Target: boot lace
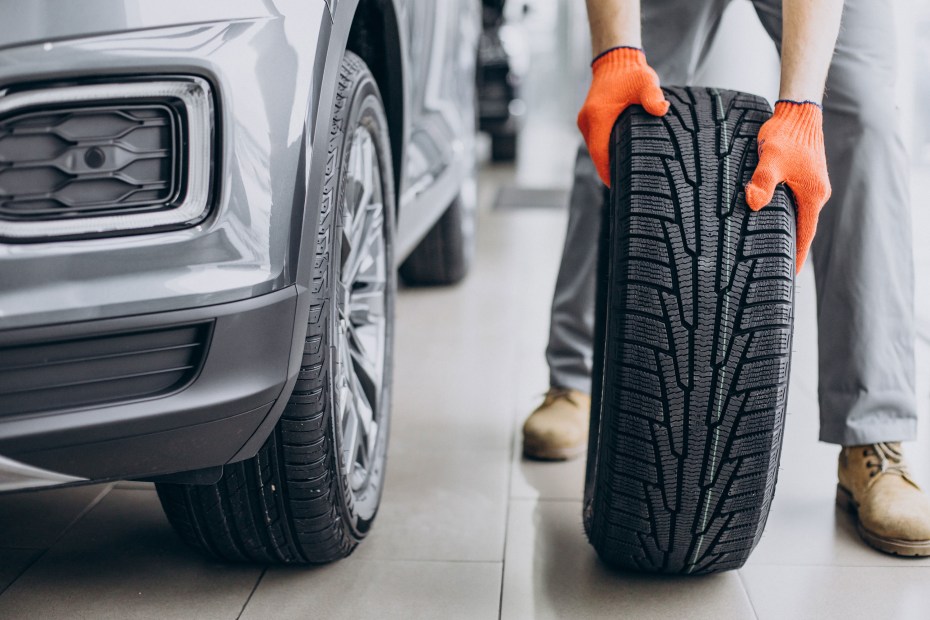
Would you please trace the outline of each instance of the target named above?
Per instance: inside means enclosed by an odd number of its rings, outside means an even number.
[[[903,459],[900,443],[893,443],[883,442],[864,446],[863,451],[863,456],[870,457],[865,464],[870,470],[870,477],[874,477],[882,473],[894,473],[902,476],[906,478],[909,476],[906,465]]]

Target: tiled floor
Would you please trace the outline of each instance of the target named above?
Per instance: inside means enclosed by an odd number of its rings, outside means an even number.
[[[0,618],[295,618],[319,615],[329,618],[737,618],[925,617],[930,604],[930,561],[895,559],[862,546],[848,518],[833,508],[835,448],[816,442],[816,341],[812,273],[801,274],[788,425],[778,491],[764,539],[742,571],[705,578],[673,579],[614,573],[602,567],[584,538],[581,521],[582,461],[546,465],[520,459],[518,426],[547,386],[543,359],[550,297],[565,218],[564,211],[549,209],[489,210],[498,186],[512,178],[513,170],[498,168],[483,172],[480,246],[474,271],[462,286],[446,290],[406,290],[400,294],[395,408],[388,481],[379,520],[369,539],[347,561],[311,570],[231,566],[207,561],[182,545],[167,525],[152,489],[136,483],[0,496]],[[930,484],[930,428],[924,423],[920,443],[910,450],[919,478]],[[926,419],[930,378],[927,340],[922,338],[919,361],[922,416]],[[930,286],[921,284],[919,308],[930,311]],[[930,266],[928,249],[918,244],[918,264]]]
[[[526,90],[540,106],[530,111],[520,165],[482,171],[479,250],[473,272],[463,285],[445,290],[405,290],[400,293],[394,411],[387,485],[381,510],[373,533],[349,560],[311,570],[225,565],[205,560],[181,544],[164,519],[152,488],[143,484],[121,484],[0,496],[0,618],[329,618],[521,619],[544,618],[884,618],[928,618],[930,606],[930,560],[903,560],[883,555],[862,546],[848,517],[833,508],[836,448],[817,442],[816,374],[817,362],[813,277],[809,268],[801,273],[787,431],[779,487],[763,540],[743,570],[705,578],[673,579],[615,573],[604,568],[584,538],[581,519],[583,463],[541,464],[520,459],[519,424],[548,386],[544,357],[549,307],[567,214],[560,209],[490,209],[500,185],[513,182],[536,187],[567,184],[577,135],[563,109],[578,103],[545,98],[546,85],[529,79]],[[920,324],[918,379],[922,423],[920,441],[908,448],[918,479],[930,486],[930,249],[920,235],[930,228],[930,209],[924,203],[915,212]],[[565,50],[536,36],[534,52],[550,59],[568,58]],[[930,180],[930,169],[915,179]]]

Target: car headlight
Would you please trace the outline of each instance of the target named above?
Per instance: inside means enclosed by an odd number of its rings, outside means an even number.
[[[201,78],[189,77],[145,81],[68,85],[10,92],[0,96],[0,237],[10,241],[49,241],[55,238],[140,232],[193,224],[203,219],[209,208],[212,162],[213,103],[209,84]]]

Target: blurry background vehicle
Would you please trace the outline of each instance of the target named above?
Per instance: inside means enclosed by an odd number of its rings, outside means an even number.
[[[526,33],[524,29],[509,23],[518,19],[517,15],[529,12],[529,5],[522,2],[510,2],[508,7],[507,0],[483,0],[482,21],[483,27],[478,49],[477,83],[479,118],[479,129],[491,136],[491,159],[497,162],[511,162],[517,158],[517,137],[521,129],[526,106],[521,97],[521,82],[529,68],[529,50],[525,40]],[[520,5],[516,10],[513,5]]]
[[[347,555],[367,533],[380,503],[390,416],[396,264],[409,285],[453,283],[466,275],[473,249],[475,201],[474,94],[479,8],[468,0],[435,3],[427,0],[242,0],[219,3],[90,0],[80,3],[3,1],[0,28],[0,405],[0,491],[118,479],[154,479],[169,519],[186,542],[224,559],[293,563],[324,562]]]

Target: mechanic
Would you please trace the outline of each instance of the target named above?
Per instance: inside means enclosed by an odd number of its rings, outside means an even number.
[[[840,445],[838,496],[853,499],[864,540],[881,551],[930,556],[930,502],[909,475],[899,442],[916,438],[914,347],[913,264],[906,156],[897,122],[894,89],[896,65],[892,0],[841,0],[751,0],[763,26],[776,44],[782,60],[780,93],[774,114],[759,130],[759,162],[744,195],[753,211],[767,206],[778,183],[785,183],[794,193],[797,209],[797,265],[799,270],[811,247],[818,305],[820,440]],[[525,456],[558,461],[583,454],[586,448],[589,422],[597,242],[609,170],[608,146],[613,125],[626,106],[640,104],[650,114],[664,116],[669,106],[658,83],[689,84],[704,62],[728,0],[587,0],[594,56],[592,84],[577,121],[585,140],[577,156],[566,239],[552,307],[548,357],[551,390],[523,426]],[[827,161],[833,174],[832,198]]]

